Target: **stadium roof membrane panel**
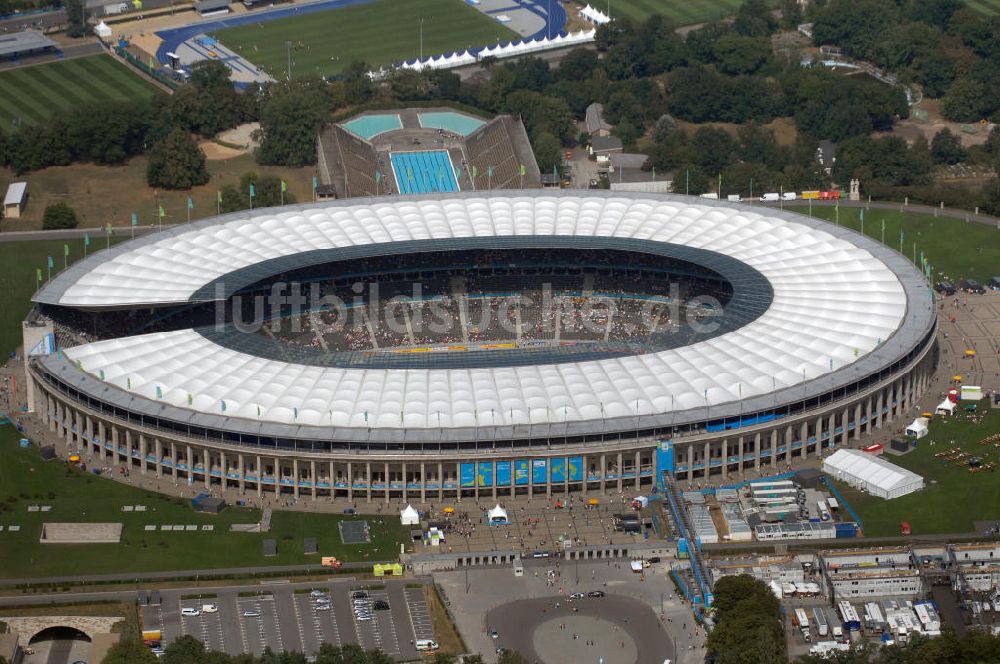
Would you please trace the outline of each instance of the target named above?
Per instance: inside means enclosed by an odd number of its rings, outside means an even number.
[[[102,341],[66,350],[66,356],[92,378],[103,372],[105,383],[156,403],[205,414],[298,426],[401,429],[454,428],[568,423],[663,414],[741,402],[859,366],[888,360],[879,353],[900,353],[929,330],[932,318],[926,284],[903,257],[851,231],[791,213],[678,196],[592,192],[505,192],[369,199],[255,210],[178,227],[104,251],[64,271],[37,294],[35,301],[82,308],[127,307],[208,299],[205,286],[264,261],[292,262],[297,255],[373,244],[452,239],[572,236],[640,239],[706,249],[741,261],[764,276],[774,290],[769,309],[744,327],[692,345],[644,355],[533,366],[444,369],[362,369],[310,366],[259,357],[217,345],[193,329]],[[909,313],[915,328],[899,338]]]

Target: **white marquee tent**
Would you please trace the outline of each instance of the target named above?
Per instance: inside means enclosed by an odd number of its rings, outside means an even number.
[[[923,478],[880,457],[869,455],[857,450],[849,449],[840,449],[825,459],[823,465],[823,471],[835,479],[843,481],[856,488],[875,496],[887,499],[896,498],[922,489],[924,485]]]
[[[400,513],[401,525],[419,525],[419,514],[409,503]]]
[[[104,39],[111,37],[114,31],[102,20],[98,25],[94,27],[94,31],[96,35]]]
[[[950,401],[950,399],[946,398],[937,407],[935,413],[943,415],[953,415],[955,408],[955,404]]]
[[[906,435],[918,439],[928,435],[928,419],[923,417],[915,419],[905,430]]]
[[[494,508],[489,511],[488,515],[490,525],[506,525],[508,522],[508,514],[498,503]]]

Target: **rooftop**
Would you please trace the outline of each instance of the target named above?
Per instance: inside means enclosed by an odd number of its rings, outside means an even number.
[[[47,48],[56,48],[57,44],[40,32],[30,30],[11,34],[0,34],[0,57],[5,56],[11,56]]]

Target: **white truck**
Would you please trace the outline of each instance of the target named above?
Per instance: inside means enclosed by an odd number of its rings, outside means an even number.
[[[818,636],[821,637],[825,637],[829,635],[829,625],[825,613],[821,607],[815,607],[813,610],[813,616]]]
[[[795,611],[795,623],[800,630],[803,638],[807,642],[811,641],[810,625],[807,613],[803,608],[797,608]]]

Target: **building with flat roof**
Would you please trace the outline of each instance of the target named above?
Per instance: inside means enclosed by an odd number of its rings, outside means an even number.
[[[57,50],[58,45],[39,31],[28,30],[17,33],[0,35],[0,60],[7,59],[14,59],[28,55]]]
[[[4,202],[4,217],[10,219],[19,218],[27,202],[27,182],[15,182],[10,184],[5,195]]]

